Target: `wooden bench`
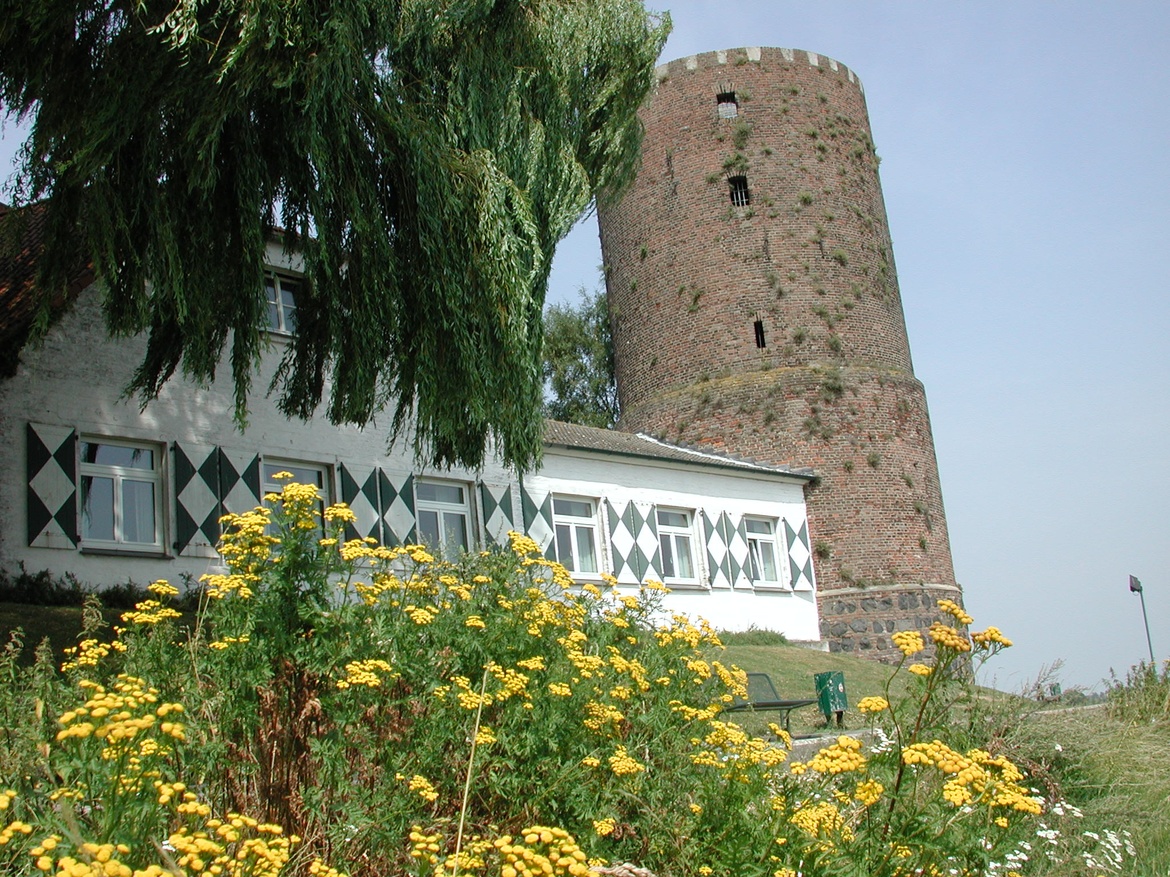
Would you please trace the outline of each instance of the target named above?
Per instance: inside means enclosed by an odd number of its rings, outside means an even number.
[[[817,703],[816,699],[781,699],[770,677],[765,673],[747,673],[747,699],[737,697],[733,703],[723,711],[728,712],[746,711],[757,712],[777,712],[781,714],[781,720],[784,730],[790,733],[789,723],[792,710]]]

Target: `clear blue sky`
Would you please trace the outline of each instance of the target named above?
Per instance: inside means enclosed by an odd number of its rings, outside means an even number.
[[[1114,668],[1120,674],[1147,654],[1139,600],[1126,589],[1130,572],[1143,580],[1156,656],[1170,657],[1170,242],[1170,4],[1163,2],[978,2],[819,0],[696,0],[673,5],[674,31],[662,59],[750,44],[800,48],[828,55],[854,68],[865,83],[917,375],[927,388],[957,575],[978,625],[996,624],[1018,643],[993,668],[997,686],[1019,688],[1046,665],[1063,660],[1062,682],[1095,687]],[[595,225],[589,219],[559,248],[549,300],[572,300],[579,286],[595,286],[600,258]],[[0,144],[0,171],[7,169],[15,138],[11,121]]]
[[[927,389],[957,576],[977,625],[996,624],[1017,642],[984,676],[1014,690],[1060,659],[1062,682],[1092,687],[1148,655],[1139,598],[1126,587],[1131,572],[1143,581],[1155,655],[1170,658],[1170,57],[1170,4],[1163,2],[872,2],[748,0],[694,1],[670,6],[675,28],[661,60],[750,45],[804,48],[848,64],[863,79],[878,154],[916,373]],[[549,292],[550,300],[572,300],[579,286],[595,287],[600,254],[592,218],[561,244]]]

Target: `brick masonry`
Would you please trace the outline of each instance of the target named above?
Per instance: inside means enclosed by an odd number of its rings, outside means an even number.
[[[853,71],[829,58],[795,49],[749,48],[691,56],[659,67],[657,87],[641,113],[646,129],[641,172],[620,203],[599,210],[603,256],[614,327],[616,370],[623,411],[621,427],[780,464],[814,467],[820,477],[807,495],[823,633],[831,648],[889,658],[898,655],[888,637],[895,629],[926,628],[937,616],[936,599],[958,599],[924,389],[914,375],[862,84]],[[740,186],[745,181],[750,202],[743,205]]]

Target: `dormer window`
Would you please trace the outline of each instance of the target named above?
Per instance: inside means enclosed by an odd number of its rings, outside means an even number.
[[[738,114],[738,103],[735,91],[726,91],[716,95],[718,117],[722,119],[729,119],[736,118]]]
[[[266,276],[265,283],[266,287],[268,328],[271,332],[290,335],[295,334],[297,325],[296,319],[297,299],[301,292],[303,280],[285,275],[272,273]]]

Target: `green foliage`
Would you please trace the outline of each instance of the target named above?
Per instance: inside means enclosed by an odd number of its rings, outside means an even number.
[[[579,305],[553,304],[546,309],[543,375],[549,392],[544,408],[546,417],[593,427],[611,428],[619,417],[619,405],[614,370],[614,359],[610,317],[605,292],[600,289],[590,294],[581,288]]]
[[[505,459],[524,471],[540,460],[541,312],[554,248],[595,196],[611,197],[633,176],[642,131],[635,111],[652,85],[654,65],[669,28],[669,17],[650,17],[638,0],[584,0],[479,2],[351,0],[324,4],[262,0],[83,0],[9,4],[0,20],[0,106],[33,122],[15,195],[19,204],[47,198],[41,280],[46,304],[65,288],[79,251],[88,255],[106,285],[105,314],[114,334],[148,333],[148,349],[129,389],[151,400],[177,369],[197,382],[213,378],[229,340],[237,419],[244,422],[253,375],[266,342],[265,249],[279,226],[285,246],[302,258],[308,290],[297,303],[298,332],[273,383],[283,412],[309,418],[330,386],[327,413],[332,422],[364,424],[385,405],[393,409],[392,431],[412,434],[417,452],[439,464],[481,465],[489,434]]]
[[[788,639],[784,634],[776,631],[753,626],[743,631],[726,631],[720,632],[719,637],[722,643],[728,647],[739,646],[779,646],[788,645]]]
[[[320,521],[315,488],[288,484],[268,509],[228,518],[221,548],[227,571],[207,576],[204,608],[198,629],[182,636],[166,603],[177,590],[157,581],[110,641],[92,611],[84,638],[57,676],[46,658],[22,672],[11,658],[17,644],[0,657],[0,806],[8,826],[0,832],[0,868],[16,877],[51,873],[154,876],[328,874],[327,860],[356,877],[447,873],[507,877],[531,873],[585,877],[585,859],[637,863],[659,874],[904,877],[916,873],[998,874],[1006,852],[1034,833],[1042,803],[973,716],[968,654],[991,655],[1009,643],[993,628],[968,636],[957,629],[971,620],[954,603],[939,603],[957,624],[931,627],[934,658],[897,669],[885,695],[857,703],[875,721],[871,746],[847,735],[796,758],[778,727],[764,740],[721,718],[721,708],[746,692],[742,673],[711,658],[720,643],[707,627],[661,613],[656,583],[635,590],[576,584],[528,538],[513,535],[512,552],[481,553],[454,565],[435,560],[423,546],[384,547],[341,537],[354,513],[333,505]],[[925,652],[921,634],[901,631],[893,639],[907,657]]]
[[[1143,661],[1129,670],[1124,682],[1114,677],[1108,689],[1108,707],[1111,716],[1121,721],[1132,723],[1145,723],[1170,720],[1170,661],[1163,663],[1160,673],[1156,664]]]

